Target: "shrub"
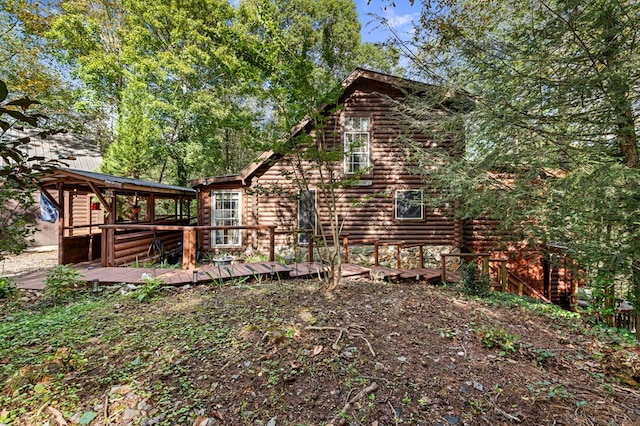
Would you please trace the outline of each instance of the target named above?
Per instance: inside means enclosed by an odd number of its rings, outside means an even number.
[[[460,268],[460,274],[463,291],[468,294],[478,296],[486,296],[489,292],[490,286],[489,277],[485,274],[480,274],[477,263],[473,262],[463,263]]]
[[[490,348],[496,348],[500,349],[500,355],[503,356],[509,353],[513,353],[520,348],[521,342],[519,335],[512,335],[505,330],[497,326],[488,327],[484,326],[476,331],[484,346]]]
[[[49,299],[55,303],[63,301],[69,297],[73,290],[78,288],[83,283],[82,275],[77,270],[73,269],[67,265],[58,265],[49,272],[46,277],[46,283],[45,294]]]
[[[16,296],[18,292],[18,290],[14,283],[8,278],[0,277],[0,299],[10,299]]]

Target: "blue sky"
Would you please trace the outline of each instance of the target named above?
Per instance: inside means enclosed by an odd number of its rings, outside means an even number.
[[[409,0],[394,0],[395,7],[391,5],[392,0],[370,0],[369,5],[367,0],[354,0],[362,27],[361,32],[362,41],[373,42],[381,42],[386,40],[390,34],[383,24],[382,26],[379,20],[370,15],[377,15],[385,19],[399,35],[405,34],[412,29],[412,21],[416,21],[420,18],[421,0],[416,0],[412,6]]]

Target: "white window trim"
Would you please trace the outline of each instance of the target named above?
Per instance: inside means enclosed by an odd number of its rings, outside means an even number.
[[[210,197],[211,197],[211,226],[217,226],[216,221],[216,217],[215,213],[216,209],[216,198],[218,194],[227,193],[231,193],[238,194],[238,222],[237,226],[242,226],[242,215],[243,211],[242,204],[242,191],[236,190],[218,190],[214,191],[211,191]],[[216,240],[215,235],[217,231],[215,230],[211,230],[210,235],[211,247],[242,247],[242,230],[237,230],[238,234],[238,244],[216,244]],[[230,230],[229,232],[234,232],[234,230]]]
[[[421,189],[399,189],[395,191],[394,204],[394,216],[396,220],[405,221],[410,221],[423,220],[425,215],[424,208],[424,191]],[[399,199],[398,195],[401,193],[405,193],[408,192],[420,192],[420,217],[398,217],[398,205]]]
[[[356,174],[360,170],[370,167],[371,163],[371,123],[369,117],[364,116],[362,117],[347,117],[353,119],[366,119],[368,124],[368,131],[358,130],[345,130],[343,138],[344,156],[343,168],[345,174]],[[356,151],[352,150],[348,141],[350,135],[366,135],[366,143]],[[352,155],[358,153],[365,154],[365,164],[361,165],[357,170],[351,171],[348,169],[350,168]]]

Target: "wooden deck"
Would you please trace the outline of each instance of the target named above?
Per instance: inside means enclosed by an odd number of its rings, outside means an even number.
[[[153,278],[161,278],[169,285],[181,285],[239,278],[259,279],[264,278],[280,279],[293,278],[312,278],[327,272],[328,267],[318,262],[305,262],[288,265],[283,265],[277,262],[240,263],[225,265],[202,265],[194,269],[139,268],[135,267],[102,267],[94,262],[85,262],[73,266],[82,276],[89,287],[93,280],[99,280],[100,285],[110,285],[122,283],[142,284],[145,274]],[[433,282],[439,282],[441,275],[439,270],[426,268],[405,270],[377,266],[371,267],[349,264],[342,264],[342,277],[370,276],[377,279],[394,280],[411,280]],[[48,270],[36,272],[17,278],[16,283],[19,288],[30,290],[44,290]]]

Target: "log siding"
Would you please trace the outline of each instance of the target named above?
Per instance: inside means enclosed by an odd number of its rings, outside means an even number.
[[[337,208],[339,220],[344,222],[343,231],[352,239],[379,239],[383,241],[404,241],[409,244],[440,245],[456,245],[460,243],[461,232],[456,222],[438,210],[423,206],[422,219],[400,219],[396,217],[396,190],[422,190],[425,201],[433,189],[426,187],[422,177],[415,172],[415,165],[407,162],[407,147],[400,142],[399,135],[407,136],[425,149],[442,148],[453,151],[453,142],[436,143],[425,135],[409,129],[408,124],[401,121],[390,99],[402,100],[403,91],[383,78],[379,79],[365,73],[366,77],[353,79],[345,90],[335,111],[327,113],[325,122],[320,129],[309,129],[317,144],[322,144],[323,149],[345,151],[345,118],[369,118],[369,151],[370,171],[360,177],[360,183],[339,188]],[[229,177],[204,179],[194,185],[199,188],[201,202],[200,213],[201,225],[211,225],[211,191],[233,189],[242,190],[242,223],[252,225],[276,225],[278,232],[276,245],[290,245],[297,240],[291,236],[298,228],[298,198],[299,186],[289,176],[301,177],[298,171],[303,170],[309,189],[317,189],[318,229],[322,226],[329,233],[329,210],[322,191],[317,166],[293,157],[279,157],[267,167],[258,166],[255,173],[246,177],[241,173],[236,179]],[[243,248],[263,246],[253,233],[246,231],[242,237]],[[202,233],[202,250],[212,251],[210,231]],[[345,176],[345,161],[337,161],[330,166],[337,175]]]

